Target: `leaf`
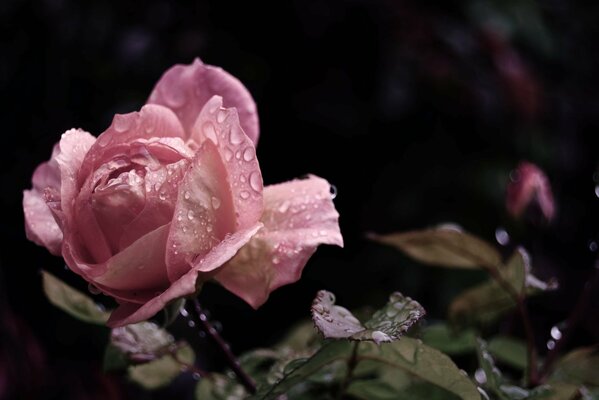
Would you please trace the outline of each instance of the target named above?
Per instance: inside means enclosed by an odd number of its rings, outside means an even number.
[[[154,389],[168,384],[181,373],[182,367],[189,365],[193,365],[195,358],[194,352],[188,344],[176,350],[175,356],[168,354],[156,360],[139,365],[130,366],[128,370],[130,379],[146,389]]]
[[[489,341],[488,346],[489,352],[494,356],[496,360],[519,370],[526,370],[527,366],[527,348],[525,343],[521,340],[503,336],[496,336]]]
[[[370,234],[370,239],[398,248],[411,257],[425,264],[453,268],[465,268],[469,269],[488,268],[495,268],[501,264],[501,256],[494,246],[479,238],[463,231],[459,227],[444,225],[436,228],[385,235]]]
[[[588,347],[576,349],[567,354],[558,361],[550,378],[551,381],[575,384],[581,384],[595,387],[599,387],[599,346]]]
[[[78,319],[85,322],[101,325],[105,325],[109,317],[110,313],[105,311],[101,306],[95,303],[92,299],[81,292],[69,286],[48,272],[42,271],[43,288],[46,295],[52,304]]]
[[[128,367],[129,363],[127,356],[116,347],[109,343],[105,350],[103,361],[103,369],[105,372],[112,371],[117,371],[124,370]]]
[[[450,355],[458,355],[476,351],[476,336],[473,330],[465,330],[458,332],[453,332],[448,325],[443,323],[430,326],[423,329],[421,339],[425,344]]]
[[[558,382],[553,383],[540,386],[530,391],[530,395],[525,400],[574,400],[578,399],[591,400],[586,397],[581,397],[581,389],[576,385]]]
[[[384,344],[379,347],[371,343],[360,344],[358,355],[360,362],[369,361],[376,362],[383,371],[391,369],[406,372],[412,379],[416,377],[421,381],[447,391],[461,399],[481,399],[476,387],[464,372],[459,369],[448,356],[424,344],[420,340],[407,337],[403,337],[400,341]]]
[[[493,323],[506,312],[513,308],[516,304],[515,300],[506,289],[499,284],[495,279],[490,280],[472,288],[468,289],[455,298],[450,305],[448,314],[450,320],[454,325],[463,326],[485,326]],[[518,249],[510,259],[506,265],[498,269],[498,272],[504,281],[509,284],[513,293],[519,294],[523,292],[525,288],[527,257],[523,249]]]
[[[282,378],[277,382],[271,385],[265,385],[261,386],[256,394],[250,398],[254,399],[275,399],[279,396],[285,394],[295,386],[309,380],[310,377],[318,373],[324,368],[340,360],[348,360],[351,354],[352,344],[347,341],[333,341],[326,344],[310,358],[297,360],[292,364],[291,368],[287,368]]]
[[[142,356],[154,356],[168,347],[174,344],[174,337],[154,323],[150,322],[139,322],[141,323],[132,324],[117,328],[112,329],[111,334],[111,344],[122,352],[130,357],[142,358]]]
[[[243,386],[236,382],[235,379],[231,379],[224,375],[214,373],[209,376],[201,379],[196,386],[195,391],[195,399],[200,400],[240,400],[246,398],[247,394]]]
[[[349,311],[343,307],[335,305],[335,295],[322,289],[317,295],[312,305],[312,318],[316,326],[325,338],[346,339],[360,341],[373,341],[378,344],[397,340],[415,323],[425,315],[425,311],[419,303],[395,291],[390,297],[389,302],[381,309],[374,313],[370,320],[363,324]]]

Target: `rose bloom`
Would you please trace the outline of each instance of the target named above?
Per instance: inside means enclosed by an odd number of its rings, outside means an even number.
[[[148,319],[174,299],[195,294],[205,281],[213,279],[255,308],[263,304],[271,292],[280,286],[297,281],[306,262],[320,244],[343,245],[329,183],[315,176],[264,187],[255,149],[259,134],[256,106],[250,94],[238,80],[220,68],[206,65],[197,59],[190,65],[175,65],[163,75],[140,111],[115,116],[110,127],[96,138],[82,129],[72,129],[63,134],[49,161],[41,164],[33,174],[31,190],[25,190],[23,201],[27,237],[56,255],[61,255],[69,268],[105,294],[114,297],[119,305],[111,314],[108,325],[115,327]]]

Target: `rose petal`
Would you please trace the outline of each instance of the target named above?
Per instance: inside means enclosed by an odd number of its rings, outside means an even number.
[[[110,127],[99,136],[96,142],[89,152],[85,159],[78,176],[80,185],[100,166],[112,159],[123,151],[123,143],[126,147],[136,140],[145,139],[171,137],[184,137],[184,131],[177,117],[170,109],[157,105],[145,105],[140,111],[127,114],[116,114]]]
[[[271,292],[281,286],[297,281],[300,277],[302,270],[309,258],[320,244],[330,244],[343,246],[343,239],[339,230],[338,219],[339,215],[335,209],[330,193],[330,184],[325,180],[311,175],[309,178],[266,187],[264,191],[265,210],[262,220],[265,226],[245,247],[215,275],[215,279],[227,289],[240,297],[256,309],[265,302]]]
[[[231,191],[231,182],[215,145],[210,141],[206,141],[201,146],[188,171],[179,186],[179,190],[167,247],[167,261],[169,280],[175,281],[190,270],[193,260],[203,257],[228,234],[236,231],[237,216],[234,209]]]
[[[226,169],[229,183],[232,193],[233,202],[237,216],[238,228],[245,228],[253,224],[260,219],[263,209],[262,193],[263,189],[263,181],[253,142],[246,136],[240,125],[236,109],[226,109],[222,107],[222,97],[214,96],[208,102],[200,114],[193,128],[193,134],[197,139],[200,145],[207,141],[216,144],[221,159]]]
[[[109,259],[104,267],[96,266],[92,267],[94,271],[101,269],[105,271],[102,275],[96,277],[92,280],[102,289],[105,290],[117,298],[126,297],[130,299],[139,298],[140,303],[152,297],[156,291],[163,291],[168,283],[165,262],[165,245],[170,226],[167,224],[145,235],[126,248]]]
[[[258,141],[259,131],[258,117],[255,103],[248,91],[239,80],[220,68],[204,64],[199,59],[195,59],[191,65],[176,65],[163,74],[150,95],[147,103],[160,104],[166,106],[174,110],[179,117],[189,138],[192,128],[200,112],[209,99],[216,95],[223,96],[226,107],[234,107],[238,110],[242,128],[255,144]]]
[[[25,228],[27,238],[37,244],[45,247],[54,255],[60,255],[63,236],[62,232],[46,203],[37,190],[25,190],[23,193],[23,207],[25,215]]]
[[[249,241],[262,226],[260,222],[251,227],[237,232],[236,232],[213,248],[200,262],[163,292],[142,305],[129,302],[123,302],[119,306],[111,315],[106,325],[113,327],[117,327],[146,320],[154,315],[163,308],[169,302],[175,299],[190,295],[196,292],[198,283],[198,276],[201,280],[201,273],[214,270],[221,266],[233,257],[237,251]]]

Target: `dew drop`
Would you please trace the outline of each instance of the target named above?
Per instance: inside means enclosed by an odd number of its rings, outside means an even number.
[[[232,125],[230,130],[229,137],[229,142],[233,145],[237,145],[243,142],[244,138],[243,132],[240,129],[237,125]]]
[[[597,242],[595,241],[590,241],[589,244],[589,250],[592,252],[596,252],[598,250],[599,246]]]
[[[225,160],[230,162],[233,157],[233,153],[229,148],[225,148],[224,151]]]
[[[214,210],[216,210],[220,207],[221,203],[221,202],[217,197],[213,196],[211,198],[211,203]]]
[[[281,213],[285,213],[289,209],[290,203],[290,202],[286,200],[278,207],[278,211]]]
[[[216,132],[214,125],[210,122],[206,122],[203,126],[203,132],[207,139],[211,141],[215,144],[218,144],[218,140]]]
[[[180,313],[183,317],[187,318],[189,315],[188,311],[184,308],[181,308]]]
[[[557,326],[553,326],[551,329],[550,333],[552,338],[557,341],[558,339],[559,341],[562,337],[562,333],[558,327]]]
[[[338,190],[337,192],[337,187],[334,185],[330,185],[330,191],[331,199],[335,199],[337,196]]]
[[[498,228],[497,228],[495,232],[495,236],[496,240],[500,245],[505,246],[509,243],[510,239],[509,235],[506,230],[500,227]]]
[[[199,373],[198,372],[194,372],[192,375],[192,379],[196,380],[194,381],[199,381],[200,377],[201,377]]]
[[[249,198],[250,197],[250,193],[249,192],[244,190],[245,191],[241,191],[239,195],[241,198],[245,200]]]
[[[262,180],[259,173],[255,171],[250,174],[249,179],[249,183],[251,188],[255,191],[259,193],[261,191],[262,187]]]
[[[188,210],[187,214],[187,218],[190,220],[193,220],[194,218],[194,214],[193,210]]]
[[[254,150],[250,147],[248,147],[244,150],[243,155],[243,159],[247,162],[251,161],[255,158],[255,154]]]
[[[487,378],[485,373],[484,370],[479,368],[475,372],[474,377],[477,383],[481,384],[481,385],[486,383],[487,382]]]
[[[189,200],[190,196],[190,194],[187,190],[184,194],[184,198],[187,200]]]
[[[226,110],[221,108],[218,112],[217,115],[217,122],[220,123],[224,122],[224,121],[228,115],[228,113]]]
[[[186,101],[186,96],[184,92],[181,88],[176,85],[171,85],[163,91],[165,98],[166,103],[171,107],[178,108],[184,105]]]
[[[163,201],[167,200],[166,199],[166,195],[165,192],[160,192],[159,195],[159,199]]]
[[[213,229],[212,226],[213,225],[207,225],[206,228],[207,232],[210,233],[211,233]]]
[[[195,327],[195,322],[193,320],[189,320],[191,321],[188,321],[188,326],[192,328]]]
[[[90,283],[88,286],[88,289],[91,294],[96,295],[100,294],[101,292],[99,288],[98,288],[94,285]]]
[[[114,128],[117,132],[122,133],[127,131],[131,128],[132,118],[128,117],[129,116],[117,114],[114,118],[113,124]]]
[[[596,186],[595,187],[595,191],[594,191],[596,196],[599,197],[599,185],[598,185]]]
[[[241,152],[239,149],[235,154],[235,158],[238,160],[242,159],[241,158]]]
[[[182,215],[179,214],[177,217],[177,221],[182,221]],[[176,247],[174,244],[173,247]]]
[[[280,259],[276,256],[272,259],[273,264],[275,264],[275,265],[280,263]]]
[[[549,340],[546,345],[547,349],[552,350],[555,348],[556,342],[553,340]]]

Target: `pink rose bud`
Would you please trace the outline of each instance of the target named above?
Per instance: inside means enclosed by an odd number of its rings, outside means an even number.
[[[544,218],[549,222],[553,219],[555,212],[555,205],[549,181],[543,171],[533,164],[525,161],[520,163],[511,180],[507,188],[507,193],[506,206],[509,213],[516,218],[519,218],[523,213],[527,209],[532,205],[536,205],[540,210]]]
[[[219,68],[205,65],[198,58],[190,65],[176,65],[164,74],[152,92],[146,105],[138,112],[115,116],[110,127],[97,138],[80,129],[68,130],[55,147],[51,159],[37,168],[32,179],[33,188],[24,192],[23,204],[28,238],[56,255],[62,255],[69,267],[100,291],[115,298],[119,304],[107,323],[113,327],[139,322],[152,316],[172,300],[194,294],[203,282],[214,279],[256,308],[263,304],[271,292],[280,286],[297,281],[306,262],[320,244],[344,245],[338,223],[338,214],[332,201],[328,182],[315,176],[271,186],[264,187],[255,149],[259,134],[256,106],[249,92],[236,78]]]

